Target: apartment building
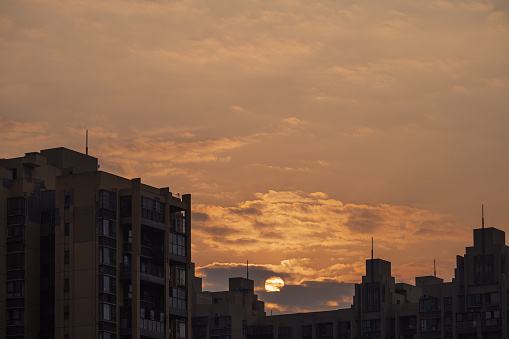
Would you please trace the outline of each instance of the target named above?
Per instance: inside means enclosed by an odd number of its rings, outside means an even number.
[[[434,275],[415,278],[415,285],[404,283],[397,283],[391,273],[391,263],[385,260],[373,258],[366,260],[366,273],[355,287],[352,307],[329,311],[266,316],[265,312],[259,311],[257,319],[248,319],[235,323],[235,314],[243,313],[233,308],[230,313],[224,306],[220,317],[230,317],[222,322],[231,325],[231,331],[236,326],[243,326],[242,336],[230,335],[226,328],[221,339],[243,338],[254,339],[404,339],[431,338],[490,339],[508,339],[508,293],[507,272],[509,272],[509,248],[505,243],[505,233],[499,229],[482,227],[474,230],[474,245],[466,248],[464,256],[457,256],[457,266],[453,280],[446,283]],[[209,333],[205,336],[202,331],[197,334],[193,331],[193,339],[218,338]],[[209,312],[208,326],[215,324],[214,312]],[[210,304],[210,310],[219,309],[219,305]],[[245,304],[246,312],[250,312],[251,304]],[[217,303],[226,303],[225,299],[216,299]],[[196,319],[193,313],[193,330]],[[203,308],[203,305],[192,305]]]
[[[190,330],[190,311],[188,274],[191,256],[191,195],[174,196],[167,188],[156,188],[143,184],[139,178],[128,179],[98,170],[98,159],[63,147],[25,154],[24,158],[0,159],[0,205],[6,206],[0,210],[0,256],[6,259],[0,262],[0,337],[13,338],[186,338]]]

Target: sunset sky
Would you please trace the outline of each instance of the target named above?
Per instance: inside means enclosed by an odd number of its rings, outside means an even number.
[[[99,158],[101,169],[130,178],[142,177],[143,183],[193,195],[193,258],[206,290],[226,290],[229,277],[246,275],[246,259],[260,299],[275,313],[333,309],[351,305],[354,283],[360,282],[374,237],[374,256],[391,261],[395,281],[413,283],[415,276],[433,274],[433,259],[437,259],[437,274],[448,282],[453,277],[456,257],[472,244],[472,229],[481,226],[481,203],[485,207],[486,224],[509,232],[509,2],[505,0],[158,0],[43,0],[5,0],[0,3],[0,157],[18,157],[28,152],[60,146],[85,151],[85,129],[89,130],[89,153]],[[264,292],[265,278],[280,276],[285,283],[280,292]]]

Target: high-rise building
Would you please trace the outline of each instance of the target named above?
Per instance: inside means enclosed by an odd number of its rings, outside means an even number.
[[[191,257],[191,195],[174,196],[167,188],[157,188],[142,184],[140,179],[128,179],[98,170],[98,159],[63,147],[26,154],[23,158],[0,159],[0,207],[0,258],[6,258],[0,261],[0,337],[13,338],[186,338],[186,333],[190,333],[190,311],[188,293],[188,275]]]

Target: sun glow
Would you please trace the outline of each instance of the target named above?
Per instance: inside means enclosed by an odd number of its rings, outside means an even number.
[[[284,286],[284,282],[282,278],[273,276],[267,279],[265,283],[265,288],[267,292],[279,292],[282,287]]]

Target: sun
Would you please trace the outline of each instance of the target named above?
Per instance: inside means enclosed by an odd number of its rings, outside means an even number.
[[[279,292],[282,287],[284,286],[284,282],[282,278],[274,276],[269,278],[265,281],[265,288],[267,292]]]

